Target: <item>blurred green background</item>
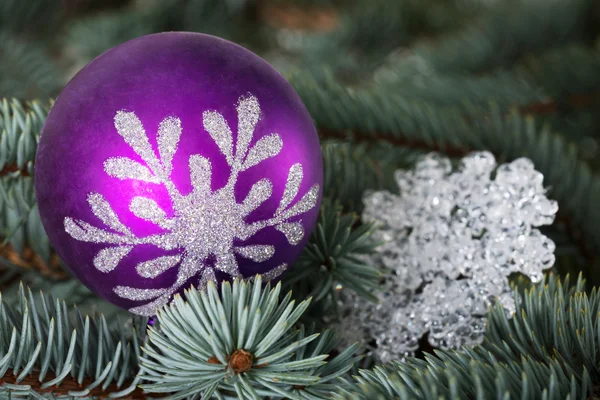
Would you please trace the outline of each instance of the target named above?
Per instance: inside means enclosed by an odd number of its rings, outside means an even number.
[[[586,113],[592,105],[597,111],[598,73],[598,34],[600,30],[600,2],[596,0],[26,0],[0,0],[0,96],[23,100],[54,98],[75,73],[97,55],[129,39],[155,32],[176,30],[204,32],[231,40],[255,51],[300,85],[340,86],[340,88],[383,89],[385,94],[409,102],[420,101],[438,106],[461,106],[468,103],[480,107],[493,103],[503,107],[519,106],[553,124],[558,130],[566,132],[581,151],[581,157],[589,161],[596,159],[599,112]]]

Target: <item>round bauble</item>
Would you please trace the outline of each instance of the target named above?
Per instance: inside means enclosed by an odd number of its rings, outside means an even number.
[[[53,246],[78,279],[108,301],[142,315],[152,315],[176,293],[191,285],[204,285],[209,280],[253,276],[259,272],[268,279],[279,276],[298,256],[315,223],[322,191],[322,163],[320,145],[310,116],[292,87],[268,63],[244,48],[219,38],[196,33],[173,32],[144,36],[111,49],[82,69],[60,94],[48,116],[41,135],[35,165],[35,187],[42,221]]]

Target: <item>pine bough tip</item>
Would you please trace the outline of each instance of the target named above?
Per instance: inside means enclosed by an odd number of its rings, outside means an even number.
[[[280,298],[280,282],[272,289],[269,284],[263,286],[261,275],[246,280],[236,279],[231,283],[223,282],[218,292],[215,284],[209,283],[205,289],[186,291],[186,301],[180,298],[162,309],[157,318],[159,323],[149,328],[148,341],[144,347],[146,356],[142,360],[141,388],[149,392],[169,393],[173,398],[196,396],[221,398],[234,394],[240,398],[258,399],[266,397],[300,399],[325,399],[335,389],[338,370],[348,371],[356,360],[352,352],[344,352],[333,358],[328,355],[338,344],[330,333],[321,334],[296,324],[309,303],[308,299],[296,305],[289,295]]]

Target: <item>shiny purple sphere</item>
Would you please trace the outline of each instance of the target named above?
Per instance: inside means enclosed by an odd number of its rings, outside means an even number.
[[[268,63],[246,49],[225,40],[203,34],[176,32],[150,35],[129,41],[102,54],[79,72],[57,98],[43,129],[35,163],[35,187],[42,221],[53,246],[77,278],[106,300],[140,315],[152,315],[175,294],[192,285],[203,287],[208,281],[263,274],[264,279],[275,279],[296,260],[316,222],[322,191],[322,161],[319,141],[309,113],[290,85]]]

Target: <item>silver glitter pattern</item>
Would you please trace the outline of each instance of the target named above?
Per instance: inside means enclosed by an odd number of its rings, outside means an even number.
[[[198,288],[201,289],[206,289],[207,285],[209,281],[216,281],[216,276],[215,278],[214,270],[210,268],[205,268],[202,272],[202,274],[198,284]]]
[[[266,282],[274,280],[278,278],[287,270],[288,266],[287,264],[283,263],[275,268],[266,272],[247,278],[248,281],[253,281],[260,275],[262,278],[262,282]]]
[[[116,214],[113,210],[109,203],[108,203],[100,194],[95,193],[87,195],[87,200],[94,214],[104,223],[114,230],[127,235],[131,235],[131,231],[123,224],[121,222]]]
[[[375,255],[368,261],[391,273],[387,274],[379,304],[372,304],[351,293],[342,293],[344,300],[341,305],[343,317],[339,330],[346,342],[376,343],[370,349],[379,361],[385,362],[411,354],[418,348],[419,340],[426,332],[431,345],[444,348],[453,348],[480,343],[485,331],[487,309],[495,302],[502,304],[509,315],[516,311],[508,276],[517,271],[537,283],[542,277],[543,271],[553,265],[555,244],[534,227],[551,224],[558,209],[557,203],[546,197],[541,173],[535,170],[532,162],[524,157],[498,167],[494,158],[489,152],[476,152],[465,157],[454,173],[450,161],[435,154],[424,157],[412,171],[398,171],[395,176],[401,195],[384,192],[376,192],[366,195],[363,220],[377,222],[380,226],[374,238],[382,243]]]
[[[205,130],[208,131],[212,138],[226,158],[229,164],[231,165],[233,158],[233,144],[232,133],[228,125],[223,116],[215,111],[205,111],[203,114],[203,122]]]
[[[172,167],[172,160],[177,148],[178,142],[182,132],[180,119],[172,117],[168,117],[159,124],[158,136],[157,140],[160,157],[165,169],[165,173],[170,174]]]
[[[255,210],[257,208],[272,195],[272,184],[268,179],[264,178],[254,184],[245,200],[243,202],[244,207],[248,213]]]
[[[319,185],[313,185],[309,190],[298,202],[288,209],[281,211],[279,215],[283,216],[285,220],[294,216],[302,214],[308,211],[313,208],[316,203],[318,197],[319,189]]]
[[[171,256],[163,256],[144,262],[140,263],[135,267],[139,275],[145,278],[153,278],[159,275],[165,271],[173,267],[178,264],[181,259],[181,255],[175,255]]]
[[[276,226],[277,231],[283,232],[290,244],[297,244],[301,241],[304,236],[304,230],[303,226],[299,223],[283,223]]]
[[[280,214],[286,207],[290,205],[297,194],[301,183],[303,178],[303,172],[301,164],[298,163],[293,165],[290,169],[287,180],[283,196],[280,205],[274,214]]]
[[[252,139],[255,128],[259,120],[261,112],[259,104],[256,98],[252,96],[240,99],[236,108],[238,116],[238,134],[236,146],[236,153],[245,154]]]
[[[276,279],[282,275],[287,269],[287,264],[282,264],[277,267],[267,272],[262,274],[263,281],[267,282]]]
[[[134,197],[131,202],[129,208],[132,213],[139,218],[152,222],[158,225],[162,225],[166,218],[166,214],[158,205],[154,200],[148,198],[140,197]]]
[[[121,180],[134,179],[141,181],[155,183],[160,183],[160,179],[153,175],[148,168],[138,162],[125,157],[116,157],[107,159],[104,164],[104,171],[110,176]]]
[[[156,176],[158,171],[162,172],[161,166],[149,141],[141,122],[133,112],[128,112],[121,110],[116,113],[114,120],[115,127],[120,135],[125,141],[142,159],[154,173]]]
[[[178,253],[141,262],[136,267],[137,273],[144,278],[152,279],[172,268],[177,268],[177,277],[171,286],[158,289],[142,289],[123,286],[114,287],[114,293],[123,298],[147,303],[130,309],[134,314],[153,315],[157,308],[167,303],[173,294],[195,276],[199,276],[198,285],[206,285],[206,281],[215,279],[213,268],[233,276],[240,276],[237,256],[257,262],[267,261],[275,254],[275,247],[268,245],[238,245],[234,243],[248,239],[264,228],[274,227],[284,234],[290,244],[298,245],[305,236],[301,222],[289,220],[315,208],[320,187],[315,184],[295,203],[303,177],[302,166],[296,163],[290,168],[283,195],[276,210],[271,218],[250,223],[246,223],[247,216],[273,195],[273,184],[266,177],[254,183],[245,199],[240,204],[235,199],[235,189],[238,177],[241,172],[279,154],[283,146],[280,134],[272,133],[259,138],[252,144],[255,129],[262,113],[256,97],[249,95],[240,98],[236,108],[238,115],[238,131],[235,143],[231,129],[221,114],[210,110],[203,112],[203,125],[227,161],[230,168],[229,179],[224,186],[213,191],[211,185],[212,165],[210,160],[199,154],[190,155],[188,166],[193,189],[191,193],[182,194],[171,181],[172,165],[184,127],[178,118],[170,115],[160,122],[156,138],[158,153],[154,150],[141,122],[134,113],[122,110],[115,113],[114,124],[118,133],[139,157],[141,161],[123,157],[113,157],[103,162],[104,171],[113,178],[156,183],[164,186],[170,196],[173,215],[169,215],[152,199],[138,196],[132,199],[128,209],[137,217],[161,227],[162,233],[139,237],[123,224],[106,199],[100,193],[89,193],[88,201],[93,213],[106,227],[67,217],[64,220],[65,231],[76,240],[111,245],[99,251],[94,260],[94,265],[99,271],[110,272],[138,245],[147,244]],[[287,268],[283,264],[272,271],[272,276],[278,276]],[[215,259],[214,265],[206,265],[209,258]]]
[[[189,166],[191,173],[191,178],[194,189],[197,193],[209,193],[211,188],[211,165],[209,161],[205,158],[199,155],[191,155],[189,162]]]
[[[281,150],[283,145],[280,136],[276,134],[271,134],[260,139],[251,150],[250,150],[241,170],[246,170],[269,158],[276,156]]]
[[[111,232],[95,227],[83,221],[77,220],[77,221],[67,217],[64,221],[65,231],[77,240],[98,243],[103,243],[124,244],[128,242],[128,237],[124,236],[116,235]]]
[[[162,293],[162,289],[142,289],[123,286],[117,286],[114,288],[114,292],[123,298],[133,300],[144,300],[151,299],[156,297]]]
[[[268,245],[250,245],[252,246],[236,247],[235,249],[236,253],[246,258],[256,262],[263,262],[269,259],[273,256],[275,252],[275,247]]]
[[[103,249],[98,252],[93,261],[94,266],[101,272],[109,272],[116,268],[119,263],[133,248],[133,246],[120,246],[116,247],[108,247]]]

